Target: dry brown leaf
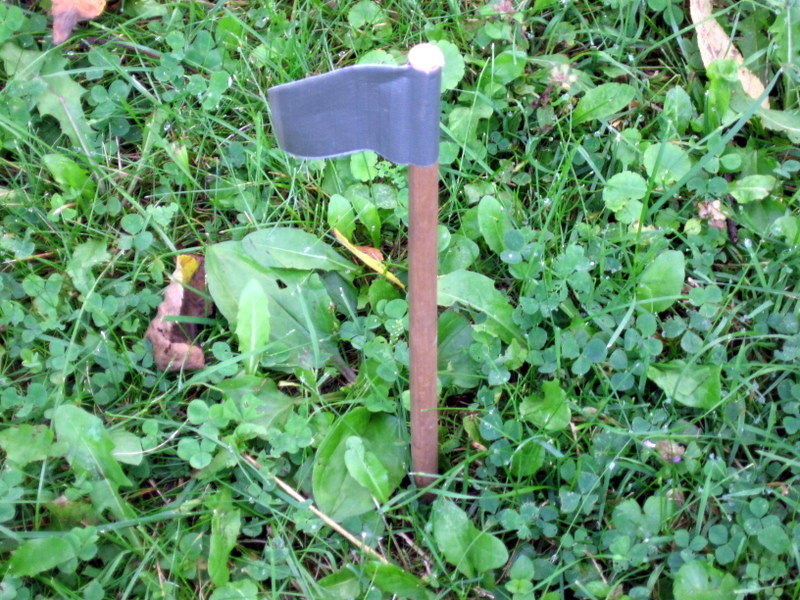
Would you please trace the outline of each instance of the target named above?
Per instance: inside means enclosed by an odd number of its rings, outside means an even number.
[[[203,257],[188,254],[176,257],[176,268],[172,277],[173,281],[169,284],[164,292],[164,299],[158,308],[156,317],[150,324],[144,337],[152,343],[154,361],[159,369],[163,371],[197,370],[204,367],[204,357],[202,349],[192,343],[198,332],[198,324],[164,320],[168,316],[207,317],[210,312],[210,304],[198,292],[205,292],[205,270]]]
[[[716,59],[733,59],[739,66],[739,79],[745,92],[754,99],[758,98],[765,90],[764,84],[744,65],[744,58],[722,27],[712,16],[713,8],[710,0],[690,0],[690,12],[692,21],[695,25],[698,38],[698,44],[703,63],[706,67]],[[769,109],[769,101],[766,97],[761,105]]]
[[[53,30],[53,43],[56,45],[60,44],[67,39],[78,22],[89,20],[99,16],[104,11],[106,4],[106,0],[52,0]]]
[[[709,226],[719,229],[726,229],[727,216],[723,213],[720,200],[715,200],[710,202],[700,202],[698,205],[698,217],[707,221]]]

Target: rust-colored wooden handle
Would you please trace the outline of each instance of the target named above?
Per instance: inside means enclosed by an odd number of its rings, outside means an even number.
[[[412,468],[417,486],[424,487],[431,483],[438,472],[438,451],[437,374],[438,370],[437,309],[437,286],[438,264],[437,239],[438,215],[438,188],[439,178],[438,163],[428,166],[409,166],[409,319],[410,353],[411,433]]]

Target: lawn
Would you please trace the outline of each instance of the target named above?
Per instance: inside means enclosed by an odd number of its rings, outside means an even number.
[[[800,597],[800,325],[799,321],[800,5],[796,0],[720,2],[656,0],[414,1],[229,1],[122,0],[53,47],[49,1],[0,5],[0,599],[253,598],[721,600]],[[266,95],[268,87],[358,63],[404,64],[408,49],[422,41],[438,44],[447,61],[442,74],[439,229],[439,476],[427,491],[414,485],[409,456],[408,195],[406,169],[368,152],[324,161],[294,159],[276,146]],[[151,327],[164,297],[179,309]]]

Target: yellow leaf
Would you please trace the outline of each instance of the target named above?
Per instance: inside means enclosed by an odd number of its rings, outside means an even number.
[[[362,248],[353,244],[344,237],[338,230],[334,228],[333,232],[338,241],[344,245],[349,251],[371,269],[383,276],[402,289],[405,289],[404,284],[393,274],[389,271],[387,266],[382,262],[361,249]],[[371,248],[370,250],[376,250]]]
[[[378,249],[370,246],[364,246],[356,245],[355,248],[371,257],[377,261],[382,262],[383,258],[382,252]]]
[[[201,266],[197,256],[189,254],[185,254],[176,256],[176,267],[172,275],[173,280],[177,281],[183,284],[189,284],[196,271]]]
[[[710,0],[690,0],[690,12],[692,21],[695,25],[698,38],[698,45],[703,63],[706,67],[716,59],[733,59],[739,66],[738,76],[744,90],[750,97],[756,99],[765,91],[765,87],[758,78],[745,66],[743,57],[722,27],[712,16],[713,8]],[[769,108],[769,101],[766,97],[762,103],[763,108]]]
[[[98,16],[104,11],[106,4],[106,0],[52,0],[53,28],[53,43],[57,45],[63,42],[67,39],[78,22],[89,20]]]

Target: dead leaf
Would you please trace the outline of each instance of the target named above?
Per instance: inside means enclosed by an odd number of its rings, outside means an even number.
[[[757,99],[765,90],[764,84],[744,65],[744,58],[722,27],[712,16],[713,8],[710,0],[690,0],[690,12],[692,21],[695,25],[698,39],[698,45],[703,63],[706,67],[716,59],[733,59],[739,66],[739,78],[744,90],[750,97]],[[769,108],[769,101],[766,97],[762,103],[763,108]]]
[[[198,324],[165,320],[169,316],[206,317],[210,312],[210,303],[200,294],[205,292],[205,270],[203,257],[191,254],[176,256],[176,268],[172,276],[173,280],[164,291],[164,299],[158,308],[156,318],[152,320],[144,337],[152,343],[154,361],[159,369],[163,371],[197,370],[204,367],[204,357],[202,349],[192,343],[198,332]]]
[[[361,252],[369,256],[375,260],[379,262],[383,262],[384,258],[381,251],[379,249],[369,246],[364,246],[356,245],[355,248]]]
[[[726,225],[727,217],[722,210],[720,199],[709,202],[700,202],[698,205],[698,216],[707,221],[709,226],[719,229],[725,229]]]
[[[106,5],[106,0],[52,0],[53,30],[53,44],[58,45],[65,41],[69,36],[78,22],[89,20],[94,18],[102,14]]]
[[[344,245],[350,252],[370,268],[384,277],[402,289],[406,289],[404,285],[394,274],[389,271],[387,266],[382,261],[383,258],[379,250],[371,247],[357,246],[353,244],[340,232],[334,228],[333,232],[338,241]]]

